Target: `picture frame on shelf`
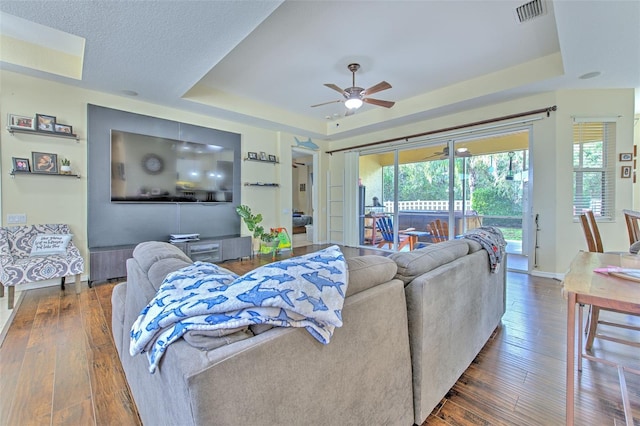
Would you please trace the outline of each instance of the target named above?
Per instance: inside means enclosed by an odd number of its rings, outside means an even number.
[[[274,155],[268,155],[268,161],[271,162],[275,162],[273,163],[277,162],[276,156]]]
[[[45,132],[49,132],[54,133],[55,129],[56,117],[48,115],[40,114],[36,114],[36,126],[37,126],[36,130]],[[35,168],[35,163],[34,166]]]
[[[23,116],[19,115],[12,114],[8,114],[8,119],[9,127],[12,129],[35,130],[35,122],[34,117]]]
[[[25,158],[12,157],[12,159],[14,171],[23,172],[29,172],[31,171],[30,166],[29,159]]]
[[[619,161],[624,162],[628,161],[632,161],[633,157],[632,153],[620,153],[619,156]]]
[[[267,154],[263,151],[261,151],[260,154],[260,160],[263,161],[267,161]]]
[[[72,126],[70,125],[63,124],[59,123],[55,123],[54,125],[55,133],[57,133],[71,135],[73,134]]]
[[[57,154],[51,153],[36,152],[32,152],[32,173],[54,174],[58,174],[58,167]]]
[[[621,178],[630,178],[631,176],[631,166],[622,166],[621,169]]]
[[[255,152],[248,152],[247,155],[248,155],[248,159],[257,160],[258,158],[258,154]]]

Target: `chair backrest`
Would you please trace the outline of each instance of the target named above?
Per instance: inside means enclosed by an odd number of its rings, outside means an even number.
[[[393,225],[391,217],[385,216],[378,216],[376,219],[376,226],[380,231],[382,235],[384,241],[394,241],[394,234]]]
[[[427,224],[427,230],[432,236],[432,241],[437,242],[447,241],[449,236],[448,225],[447,221],[441,221],[440,219],[436,219],[436,220]]]
[[[640,212],[625,209],[623,212],[624,214],[630,241],[630,244],[640,241]]]
[[[589,252],[596,252],[603,253],[603,246],[601,238],[597,224],[592,210],[588,210],[579,215],[579,216],[587,244]]]
[[[29,256],[34,239],[41,234],[71,234],[70,230],[67,224],[38,224],[36,225],[10,226],[2,228],[1,236],[7,240],[9,252],[13,256],[19,258],[24,258]]]

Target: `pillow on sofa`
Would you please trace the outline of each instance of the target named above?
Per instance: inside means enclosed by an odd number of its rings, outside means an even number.
[[[392,254],[389,258],[396,262],[398,266],[398,271],[396,277],[400,279],[406,284],[410,282],[416,277],[436,268],[468,254],[470,249],[469,244],[467,240],[452,240],[430,245],[425,248],[407,252],[400,252]]]
[[[347,259],[349,278],[349,284],[346,295],[347,297],[368,289],[380,284],[387,282],[393,279],[397,271],[397,266],[395,262],[389,258],[377,255],[365,255]]]
[[[72,237],[72,234],[40,234],[35,238],[31,249],[30,256],[36,256],[59,255],[65,254],[68,245]]]

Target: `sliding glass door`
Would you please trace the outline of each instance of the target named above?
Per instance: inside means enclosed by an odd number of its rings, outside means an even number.
[[[485,225],[500,227],[509,243],[508,249],[515,254],[527,256],[527,243],[523,244],[523,229],[528,229],[527,212],[529,131],[523,130],[498,135],[444,140],[385,151],[361,153],[359,160],[360,208],[358,214],[361,228],[360,245],[395,250],[408,250],[458,237],[472,229]],[[376,224],[382,216],[390,218],[394,233],[391,243]],[[412,244],[402,244],[406,238],[412,239]]]

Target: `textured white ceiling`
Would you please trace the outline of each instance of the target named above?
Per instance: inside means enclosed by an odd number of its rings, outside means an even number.
[[[3,68],[109,93],[131,90],[139,93],[139,99],[269,128],[334,139],[535,93],[566,88],[640,88],[640,1],[545,1],[546,15],[522,24],[516,21],[514,10],[525,1],[476,1],[257,1],[1,1],[0,10],[86,39],[83,80],[76,81],[0,62]],[[340,99],[338,93],[322,85],[331,82],[342,88],[351,86],[350,61],[363,65],[356,75],[357,86],[368,87],[386,79],[393,87],[372,97],[398,102],[391,110],[366,104],[352,117],[343,117],[344,106],[338,103],[315,108],[309,105]],[[593,70],[603,73],[598,79],[582,80],[577,77]],[[329,125],[335,121],[342,123],[339,131]]]

